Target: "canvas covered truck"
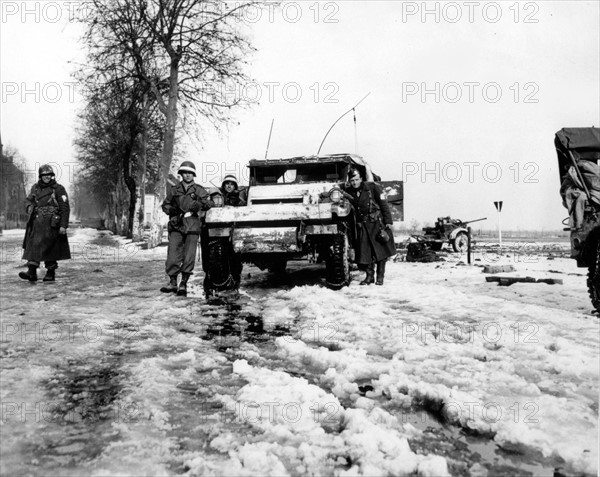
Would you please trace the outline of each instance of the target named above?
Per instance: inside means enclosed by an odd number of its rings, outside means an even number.
[[[593,127],[588,128],[563,128],[555,134],[555,145],[558,157],[558,161],[561,184],[560,192],[563,199],[563,205],[569,210],[569,217],[563,223],[568,226],[565,230],[570,231],[571,249],[571,257],[577,260],[578,267],[588,267],[587,285],[590,297],[595,308],[600,314],[600,175],[598,161],[600,161],[600,129]]]
[[[283,273],[289,261],[325,262],[325,281],[331,288],[338,289],[350,283],[350,262],[353,255],[352,247],[356,226],[351,205],[343,196],[342,189],[351,167],[358,168],[367,180],[379,179],[361,157],[353,154],[336,154],[332,155],[295,157],[286,159],[250,160],[249,165],[249,186],[247,190],[247,205],[239,207],[217,206],[207,211],[205,219],[204,252],[205,288],[207,292],[238,288],[243,263],[250,263],[275,273]],[[403,220],[403,190],[401,181],[380,182],[386,193],[396,220]]]

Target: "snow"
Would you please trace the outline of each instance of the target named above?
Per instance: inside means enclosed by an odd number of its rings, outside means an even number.
[[[2,402],[0,473],[8,475],[250,475],[486,475],[494,471],[494,457],[512,469],[550,475],[558,466],[564,474],[598,474],[598,436],[599,321],[587,299],[584,272],[572,260],[541,247],[524,255],[508,245],[502,257],[480,251],[473,266],[464,265],[465,257],[448,254],[445,261],[425,264],[389,262],[385,286],[359,286],[359,271],[350,286],[336,292],[323,287],[318,266],[292,266],[285,279],[276,282],[253,267],[245,267],[240,296],[208,303],[202,295],[202,271],[198,265],[187,299],[157,292],[164,280],[165,247],[145,251],[126,240],[90,229],[69,230],[74,260],[59,263],[56,283],[29,283],[16,278],[23,265],[19,251],[22,235],[8,231],[2,236],[0,352],[2,357],[0,397]],[[501,275],[563,279],[563,285],[520,283],[507,287],[485,282],[482,264],[512,264],[517,271]],[[470,435],[460,453],[452,443]]]

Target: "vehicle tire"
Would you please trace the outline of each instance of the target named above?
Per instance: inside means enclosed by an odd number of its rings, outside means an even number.
[[[210,240],[207,246],[208,248],[206,253],[207,263],[204,287],[206,292],[231,290],[239,287],[240,276],[235,269],[235,259],[231,245],[227,240],[217,239],[215,240]]]
[[[597,312],[600,313],[600,239],[596,245],[596,257],[595,261],[590,264],[588,268],[588,275],[587,282],[589,294],[592,303]]]
[[[326,262],[326,282],[329,287],[336,290],[342,288],[350,283],[350,270],[348,256],[349,250],[348,239],[345,234],[338,234],[333,237],[329,247],[328,256]]]
[[[465,232],[459,232],[453,240],[452,245],[454,252],[466,253],[468,248],[468,234]]]
[[[268,271],[271,273],[280,275],[285,273],[286,268],[287,264],[287,260],[283,260],[275,262],[274,262],[268,266]]]

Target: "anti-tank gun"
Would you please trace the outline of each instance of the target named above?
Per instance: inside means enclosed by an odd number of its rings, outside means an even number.
[[[420,240],[428,245],[433,251],[440,251],[444,243],[449,243],[455,252],[466,252],[468,245],[468,224],[488,219],[484,218],[464,221],[447,216],[445,217],[438,217],[434,227],[423,227],[424,236],[420,237]]]

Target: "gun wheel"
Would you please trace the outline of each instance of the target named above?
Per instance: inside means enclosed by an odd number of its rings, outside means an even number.
[[[456,236],[452,242],[452,247],[455,252],[466,253],[468,248],[468,236],[466,232],[459,232]]]
[[[231,290],[239,287],[240,278],[233,266],[234,257],[229,242],[224,240],[212,240],[208,243],[207,262],[208,260],[204,285],[205,291],[208,293],[215,291]]]
[[[600,239],[596,245],[596,261],[589,265],[588,272],[587,284],[590,297],[592,303],[597,312],[600,313]]]
[[[333,237],[332,241],[329,247],[329,253],[326,262],[326,282],[329,287],[336,290],[348,285],[351,279],[350,274],[350,270],[348,256],[349,250],[348,239],[346,235],[339,234]]]

